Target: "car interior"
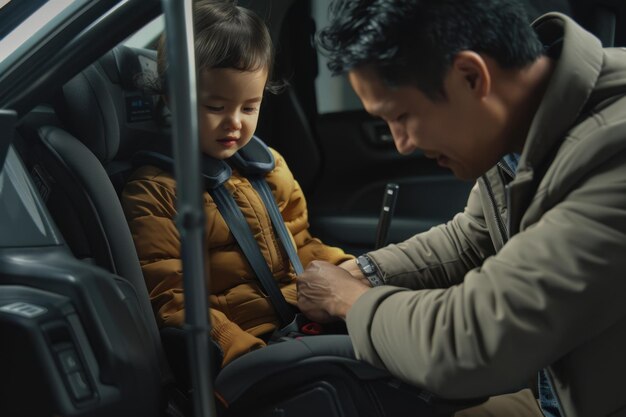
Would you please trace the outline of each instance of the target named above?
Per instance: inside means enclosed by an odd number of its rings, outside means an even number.
[[[172,133],[157,105],[158,95],[152,87],[156,72],[156,41],[160,31],[144,30],[162,18],[159,1],[103,1],[80,14],[67,29],[67,37],[52,38],[45,52],[34,53],[21,65],[51,63],[36,81],[19,74],[0,98],[1,107],[16,111],[0,111],[2,205],[4,238],[0,238],[0,354],[4,379],[0,392],[0,415],[15,416],[190,416],[197,410],[190,369],[188,328],[158,330],[133,242],[118,198],[126,179],[137,166],[137,152],[171,147]],[[407,156],[397,154],[387,124],[366,114],[343,77],[331,78],[312,40],[327,18],[328,1],[294,0],[239,1],[257,12],[269,25],[277,52],[274,78],[287,82],[281,94],[265,96],[256,134],[283,155],[307,196],[312,234],[357,256],[374,248],[384,188],[390,183],[399,184],[399,197],[389,231],[389,243],[398,242],[447,220],[463,208],[472,183],[460,181],[418,152]],[[366,416],[443,415],[485,399],[444,400],[355,359],[347,336],[331,335],[281,343],[245,355],[220,371],[220,349],[211,343],[209,382],[215,389],[217,415],[247,416],[298,415]],[[526,0],[531,19],[551,10],[568,14],[600,38],[605,46],[626,47],[626,4],[617,0]],[[137,40],[136,32],[148,32]],[[80,29],[80,21],[91,22]]]

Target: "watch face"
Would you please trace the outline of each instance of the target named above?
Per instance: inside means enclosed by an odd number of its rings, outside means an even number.
[[[369,259],[363,256],[361,256],[357,258],[357,262],[360,268],[364,274],[369,275],[367,274],[371,274],[374,272],[374,268],[372,264],[370,263]]]

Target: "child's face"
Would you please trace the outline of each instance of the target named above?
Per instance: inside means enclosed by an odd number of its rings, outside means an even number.
[[[219,68],[199,71],[199,125],[201,149],[205,154],[218,159],[228,158],[249,142],[257,126],[259,111],[268,75],[266,68],[255,71],[241,71],[230,68]]]

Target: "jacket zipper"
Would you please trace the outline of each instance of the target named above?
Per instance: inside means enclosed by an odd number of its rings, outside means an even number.
[[[512,178],[516,177],[515,176],[515,173],[509,168],[507,164],[500,162],[499,163],[498,161],[497,166],[504,171]]]
[[[498,209],[495,198],[495,195],[488,179],[484,174],[483,176],[483,180],[485,184],[492,207],[494,211],[494,217],[502,238],[503,244],[507,242],[508,238],[508,233],[502,219],[501,218],[498,213]]]
[[[501,180],[504,185],[505,195],[505,202],[507,210],[508,216],[508,225],[504,229],[506,232],[506,239],[504,242],[506,243],[510,237],[511,225],[512,218],[511,217],[511,195],[510,186],[509,182],[515,178],[515,172],[509,167],[507,163],[498,162],[497,165],[499,168],[499,173]],[[504,173],[509,176],[509,180],[504,177]],[[502,220],[503,225],[504,227],[504,223]]]

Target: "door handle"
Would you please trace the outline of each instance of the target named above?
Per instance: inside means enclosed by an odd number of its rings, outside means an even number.
[[[387,123],[381,120],[370,120],[372,121],[367,121],[362,124],[363,131],[368,143],[373,146],[378,147],[393,147],[393,137]]]

